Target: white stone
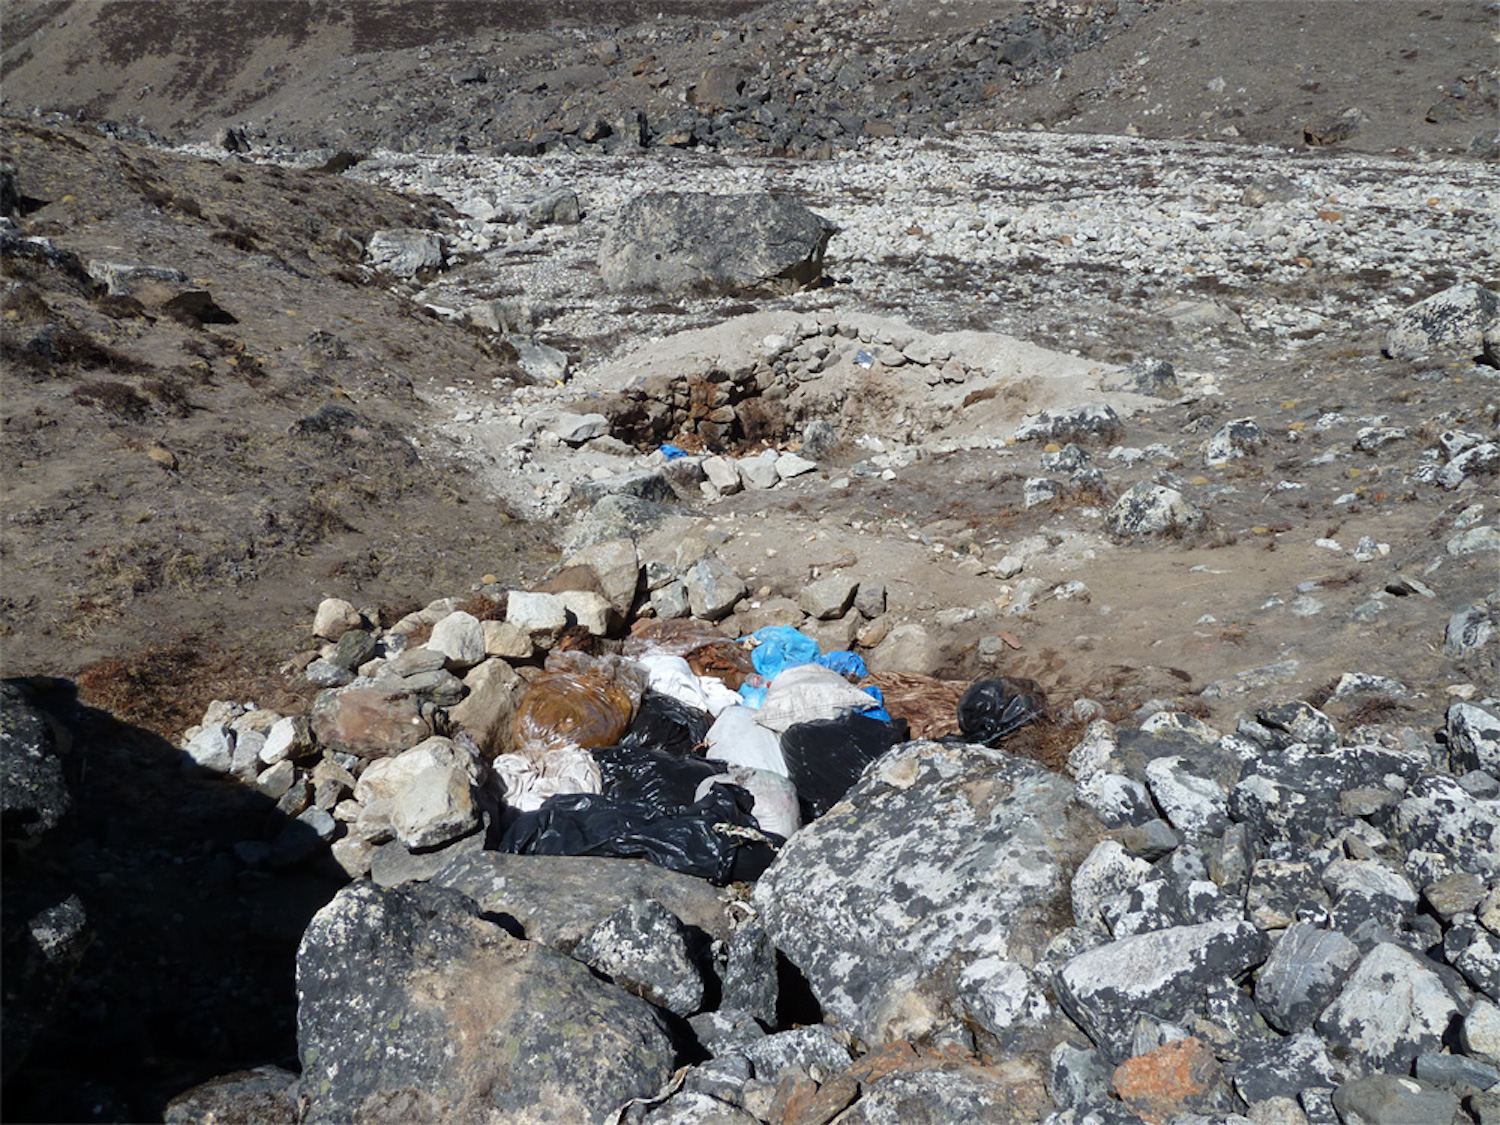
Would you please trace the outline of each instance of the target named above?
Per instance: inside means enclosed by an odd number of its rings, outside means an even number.
[[[606,636],[609,632],[614,610],[609,600],[599,593],[592,591],[565,591],[558,595],[567,613],[592,636]]]
[[[509,621],[485,620],[482,624],[485,653],[489,656],[496,656],[508,659],[528,659],[535,649],[530,636],[524,629]]]
[[[276,721],[267,733],[266,741],[259,750],[260,760],[269,766],[289,757],[297,757],[312,747],[312,738],[306,718],[299,716],[286,716]]]
[[[1187,834],[1220,833],[1227,827],[1227,792],[1216,780],[1194,774],[1187,768],[1187,758],[1180,756],[1155,758],[1147,764],[1145,773],[1152,795],[1173,827]]]
[[[757,457],[741,459],[736,465],[741,481],[746,488],[753,490],[765,490],[773,488],[780,482],[781,478],[777,471],[776,464],[778,458],[775,452],[768,450],[766,454]]]
[[[295,768],[289,760],[282,759],[258,775],[255,784],[260,791],[273,800],[279,800],[291,787],[295,779]]]
[[[736,463],[720,456],[713,456],[705,459],[702,464],[708,483],[725,496],[741,491],[742,483]]]
[[[313,635],[324,639],[336,641],[347,631],[359,627],[362,620],[357,609],[348,601],[338,598],[325,598],[320,603],[316,612],[312,628]]]
[[[579,445],[608,433],[609,421],[607,417],[599,413],[577,414],[566,413],[559,416],[548,428],[565,442],[571,445]]]
[[[566,608],[560,598],[552,594],[513,591],[508,595],[506,621],[525,632],[538,647],[548,648],[567,626]]]
[[[397,839],[408,848],[432,847],[453,840],[473,829],[478,823],[468,776],[461,766],[455,765],[434,765],[421,771],[395,797],[391,820]]]
[[[795,453],[784,453],[777,459],[775,466],[778,476],[783,480],[789,480],[813,471],[817,468],[816,463]]]
[[[1104,907],[1113,897],[1130,892],[1150,875],[1153,866],[1145,859],[1131,855],[1118,840],[1108,839],[1099,842],[1075,872],[1071,889],[1072,905],[1075,925],[1100,932],[1106,929],[1103,914]]]
[[[1500,1007],[1487,999],[1479,998],[1474,1004],[1464,1021],[1461,1034],[1464,1048],[1472,1057],[1494,1066],[1500,1066]]]
[[[1012,578],[1024,570],[1024,561],[1019,557],[1013,554],[1007,554],[991,567],[992,573],[1001,580]]]
[[[330,854],[339,867],[352,879],[360,879],[369,874],[371,865],[371,857],[375,846],[367,840],[357,836],[347,835],[333,842],[330,846]]]
[[[424,647],[443,654],[450,668],[465,669],[477,664],[485,658],[486,653],[483,627],[478,619],[465,611],[455,611],[437,622],[428,641]]]
[[[185,743],[184,750],[190,761],[187,765],[209,773],[227,773],[232,769],[235,738],[234,733],[228,725],[214,724],[201,730]]]

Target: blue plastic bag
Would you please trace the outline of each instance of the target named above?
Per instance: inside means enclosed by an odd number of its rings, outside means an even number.
[[[660,446],[660,450],[669,461],[674,460],[688,456],[686,451],[670,443],[665,443]]]
[[[751,654],[752,662],[757,672],[771,680],[786,668],[815,662],[821,653],[816,642],[791,626],[767,626],[750,635],[758,644]]]
[[[867,717],[885,722],[893,722],[892,717],[884,706],[883,693],[877,685],[866,685],[861,690],[872,697],[875,702],[874,706],[863,709],[859,713]]]
[[[815,662],[851,679],[859,679],[867,676],[867,668],[864,660],[854,652],[847,650],[839,650],[819,656]]]
[[[744,706],[753,710],[758,710],[763,705],[769,685],[769,680],[765,677],[758,674],[753,674],[745,679],[739,690]]]

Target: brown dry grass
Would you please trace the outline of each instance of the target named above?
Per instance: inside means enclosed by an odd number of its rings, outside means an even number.
[[[1051,771],[1066,775],[1068,755],[1081,741],[1088,726],[1094,719],[1084,719],[1076,716],[1071,711],[1053,707],[1045,715],[1005,739],[1000,745],[1006,752],[1031,759]],[[1133,710],[1123,703],[1105,701],[1103,714],[1096,717],[1119,723],[1130,719]]]
[[[267,673],[241,653],[227,652],[198,636],[184,636],[169,644],[150,646],[130,655],[100,659],[82,669],[77,679],[81,702],[173,741],[188,727],[198,723],[211,700],[249,701],[283,712],[304,712],[309,701],[279,678]]]

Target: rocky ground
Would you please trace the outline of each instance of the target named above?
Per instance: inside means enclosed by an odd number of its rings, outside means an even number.
[[[923,0],[727,3],[705,12],[688,2],[637,4],[629,0],[493,5],[470,0],[378,0],[352,8],[268,2],[177,4],[21,0],[12,5],[5,45],[6,105],[10,112],[59,109],[190,139],[210,139],[218,129],[243,126],[258,140],[307,148],[473,151],[668,147],[821,157],[872,136],[916,136],[970,126],[1301,145],[1304,141],[1361,151],[1408,149],[1494,154],[1494,5],[1463,0],[1414,5],[1398,0],[1186,4],[1159,0]]]
[[[1203,923],[1143,886],[1192,884],[1192,853],[1220,857],[1210,880],[1237,908],[1209,911],[1234,967],[1186,968],[1182,996],[1238,975],[1278,1034],[1300,1033],[1248,928],[1282,938],[1291,920],[1350,935],[1360,955],[1443,942],[1460,1016],[1486,987],[1474,912],[1426,889],[1474,865],[1422,812],[1490,751],[1450,753],[1453,703],[1496,693],[1495,369],[1478,337],[1390,336],[1410,305],[1464,283],[1497,288],[1493,130],[1493,9],[1471,4],[1240,5],[1239,38],[1216,36],[1214,5],[957,5],[786,6],[651,19],[622,5],[484,27],[464,4],[432,5],[420,36],[397,4],[358,6],[353,17],[279,4],[182,87],[169,35],[211,36],[215,6],[15,4],[5,27],[6,113],[3,140],[20,192],[4,245],[4,673],[34,679],[16,698],[73,722],[71,838],[41,855],[44,965],[83,956],[71,900],[104,935],[80,962],[64,1021],[40,1032],[17,1079],[7,1045],[7,1117],[132,1120],[151,1116],[191,1083],[252,1062],[298,1066],[290,974],[304,923],[369,856],[331,863],[286,821],[307,812],[319,835],[372,838],[334,825],[339,778],[259,758],[261,788],[179,773],[179,742],[194,726],[245,742],[337,681],[307,629],[326,596],[348,599],[377,637],[434,597],[489,617],[582,546],[631,535],[649,588],[618,614],[713,616],[727,636],[785,619],[893,674],[1033,677],[1053,703],[1053,723],[1010,745],[1070,777],[1092,812],[1116,827],[1162,814],[1182,846],[1160,861],[1160,838],[1105,856],[1087,831],[1056,839],[1055,880],[1086,939],[1039,954],[1065,928],[1042,921],[1001,956],[1102,1051],[1085,1070],[1166,1048],[1172,1029],[1125,1044],[1097,997],[1086,946]],[[753,1086],[727,1062],[661,1113],[702,1114],[709,1096],[765,1120],[800,1120],[785,1101],[864,1082],[852,1120],[879,1120],[882,1067],[925,1089],[956,1072],[984,1098],[1007,1051],[1033,1069],[1004,1074],[1031,1115],[1065,1104],[1051,1048],[1063,1016],[1017,1001],[1015,970],[994,967],[965,1011],[944,991],[915,990],[931,1026],[852,1009],[795,934],[844,923],[799,915],[783,888],[828,872],[807,829],[806,853],[757,898],[772,941],[809,979],[762,1028],[835,1027],[837,1036],[749,1066],[762,1082],[790,1059],[814,1088]],[[819,286],[648,293],[612,286],[600,254],[632,196],[663,188],[792,196],[834,225]],[[1308,786],[1261,760],[1286,743],[1260,709],[1290,699],[1324,708],[1350,768],[1331,783],[1366,827],[1266,825],[1264,785]],[[1321,863],[1377,863],[1406,883],[1379,935],[1339,900],[1372,870],[1322,872],[1328,916],[1256,914],[1254,885],[1222,866],[1227,835],[1248,824],[1250,863],[1313,845]],[[1131,740],[1156,711],[1195,716],[1226,816],[1173,804],[1177,777]],[[1224,1078],[1202,1107],[1245,1108],[1251,1065],[1192,1019],[1234,1020],[1170,1003],[1154,1016],[1194,1031]],[[352,924],[416,909],[489,943],[454,904],[370,899]],[[1154,487],[1181,497],[1165,534],[1142,534],[1129,500]],[[831,582],[866,594],[829,614],[800,600]],[[700,1016],[691,1041],[667,1018],[676,1062],[718,1040]],[[1381,761],[1404,808],[1357,792]],[[1122,722],[1121,755],[1084,730],[1098,714]],[[1315,1028],[1335,1056],[1354,1014],[1332,1013]],[[880,881],[932,860],[916,851],[851,880]],[[1466,788],[1483,834],[1494,796],[1471,771]],[[1372,1047],[1331,1085],[1396,1065]],[[40,914],[7,891],[7,939]],[[902,950],[933,937],[906,919],[886,935]],[[7,864],[32,836],[7,817]],[[1133,785],[1150,816],[1108,805]],[[102,42],[96,67],[53,63]],[[62,995],[29,966],[31,999]],[[979,963],[969,947],[933,979]],[[584,931],[546,942],[571,954]]]

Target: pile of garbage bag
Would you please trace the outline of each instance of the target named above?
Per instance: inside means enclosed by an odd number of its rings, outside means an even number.
[[[700,621],[641,621],[618,656],[595,657],[578,652],[553,653],[521,698],[512,723],[513,750],[495,758],[495,775],[504,789],[505,813],[498,827],[497,848],[511,853],[639,858],[719,884],[758,878],[787,837],[837,804],[871,763],[910,738],[911,723],[887,710],[881,685],[853,651],[822,653],[815,641],[790,626],[769,627],[736,642]],[[957,700],[956,729],[966,741],[993,745],[1045,712],[1045,699],[1031,682],[992,678],[969,685]],[[912,677],[885,681],[899,699],[914,699]],[[952,715],[953,686],[937,689]]]

